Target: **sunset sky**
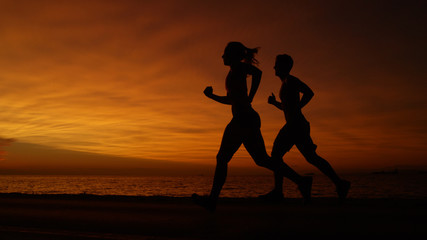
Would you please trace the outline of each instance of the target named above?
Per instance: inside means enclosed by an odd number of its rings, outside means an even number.
[[[273,67],[276,54],[289,53],[295,61],[292,73],[311,87],[316,95],[303,111],[310,123],[314,142],[318,145],[318,153],[326,159],[339,171],[384,169],[398,167],[427,168],[427,18],[425,1],[192,1],[10,1],[0,0],[0,147],[0,173],[41,172],[50,168],[52,173],[75,169],[110,169],[110,173],[124,169],[151,168],[173,170],[208,166],[212,171],[224,128],[231,119],[231,107],[214,102],[203,95],[205,86],[212,86],[216,94],[225,95],[224,80],[228,70],[220,58],[228,41],[240,41],[249,47],[261,47],[257,56],[263,77],[252,107],[261,115],[263,136],[269,154],[276,135],[285,122],[283,114],[267,102],[267,98],[273,91],[277,96],[281,81],[274,75]],[[258,169],[242,146],[230,164],[231,168]],[[308,164],[295,148],[284,159],[297,170],[313,171],[313,167]]]

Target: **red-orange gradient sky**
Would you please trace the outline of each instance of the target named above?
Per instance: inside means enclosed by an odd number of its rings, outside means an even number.
[[[82,168],[89,166],[115,169],[161,163],[168,166],[169,161],[214,165],[223,130],[231,117],[230,107],[210,101],[202,93],[205,86],[212,85],[216,94],[225,94],[224,79],[228,70],[222,63],[221,53],[228,41],[240,41],[249,47],[261,47],[258,57],[264,75],[253,105],[262,118],[262,131],[269,153],[276,134],[284,123],[283,114],[265,101],[271,92],[278,92],[280,82],[273,72],[274,57],[280,53],[289,53],[295,60],[293,74],[308,84],[316,95],[303,110],[311,125],[313,139],[318,146],[318,153],[339,170],[369,170],[401,166],[426,167],[426,152],[427,32],[426,3],[422,1],[166,1],[53,1],[0,1],[0,134],[3,153],[0,168],[3,172],[24,170],[31,173],[31,169]],[[297,169],[313,169],[294,148],[284,159]],[[232,167],[256,167],[243,147],[231,162]]]

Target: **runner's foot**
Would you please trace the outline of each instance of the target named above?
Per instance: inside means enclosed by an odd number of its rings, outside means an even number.
[[[351,184],[350,182],[345,180],[341,180],[339,184],[337,184],[337,186],[336,190],[340,200],[343,201],[345,200],[349,191]]]
[[[198,205],[204,208],[210,212],[215,212],[216,208],[216,203],[211,200],[208,196],[201,196],[197,194],[193,194],[192,197],[193,202]]]
[[[298,188],[301,193],[302,196],[304,200],[304,204],[306,204],[310,203],[311,199],[311,195],[312,181],[313,181],[312,177],[308,176],[307,177],[303,177],[303,178],[300,184],[298,184]]]

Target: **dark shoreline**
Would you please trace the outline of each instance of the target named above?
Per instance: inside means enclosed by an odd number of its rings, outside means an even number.
[[[315,237],[320,236],[354,238],[365,236],[398,236],[408,238],[427,234],[427,199],[349,199],[341,205],[336,198],[314,198],[312,204],[303,205],[300,199],[287,199],[280,203],[267,203],[254,198],[221,198],[216,212],[212,214],[193,204],[190,198],[159,196],[148,197],[132,196],[103,196],[83,194],[70,195],[58,194],[40,195],[12,193],[0,193],[0,239],[282,239],[289,236],[302,236]]]
[[[157,196],[143,196],[121,195],[106,195],[84,194],[35,194],[13,193],[0,193],[0,199],[21,199],[56,200],[70,200],[93,201],[133,202],[173,203],[192,203],[190,195],[189,197]],[[319,197],[313,197],[311,205],[346,205],[351,206],[363,204],[374,205],[420,205],[418,206],[425,205],[427,208],[427,198],[398,198],[394,197],[386,198],[349,198],[343,203],[339,202],[337,198]],[[227,197],[221,197],[219,204],[223,203],[228,204],[236,203],[245,204],[263,204],[267,205],[274,204],[278,205],[287,203],[296,204],[302,203],[302,198],[286,198],[282,202],[276,203],[270,203],[254,197],[235,198]]]

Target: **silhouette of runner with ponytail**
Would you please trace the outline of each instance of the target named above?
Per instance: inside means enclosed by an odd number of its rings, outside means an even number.
[[[223,104],[231,105],[233,117],[231,121],[225,129],[219,151],[216,158],[217,162],[212,188],[209,196],[200,196],[194,193],[192,197],[194,202],[210,211],[214,211],[222,188],[226,180],[228,163],[239,148],[243,144],[257,165],[267,168],[287,177],[292,176],[294,182],[298,183],[301,192],[304,198],[309,198],[311,189],[311,177],[301,177],[281,161],[277,161],[273,162],[266,152],[264,141],[260,129],[261,124],[259,114],[252,108],[251,103],[259,86],[262,73],[258,68],[254,66],[257,62],[253,55],[258,52],[256,48],[252,49],[245,47],[241,42],[230,42],[226,47],[222,57],[225,65],[231,67],[226,79],[226,84],[227,96],[219,96],[214,94],[212,87],[208,87],[204,90],[204,94],[209,98]],[[248,74],[252,76],[251,86],[248,95],[247,83],[246,79]]]

